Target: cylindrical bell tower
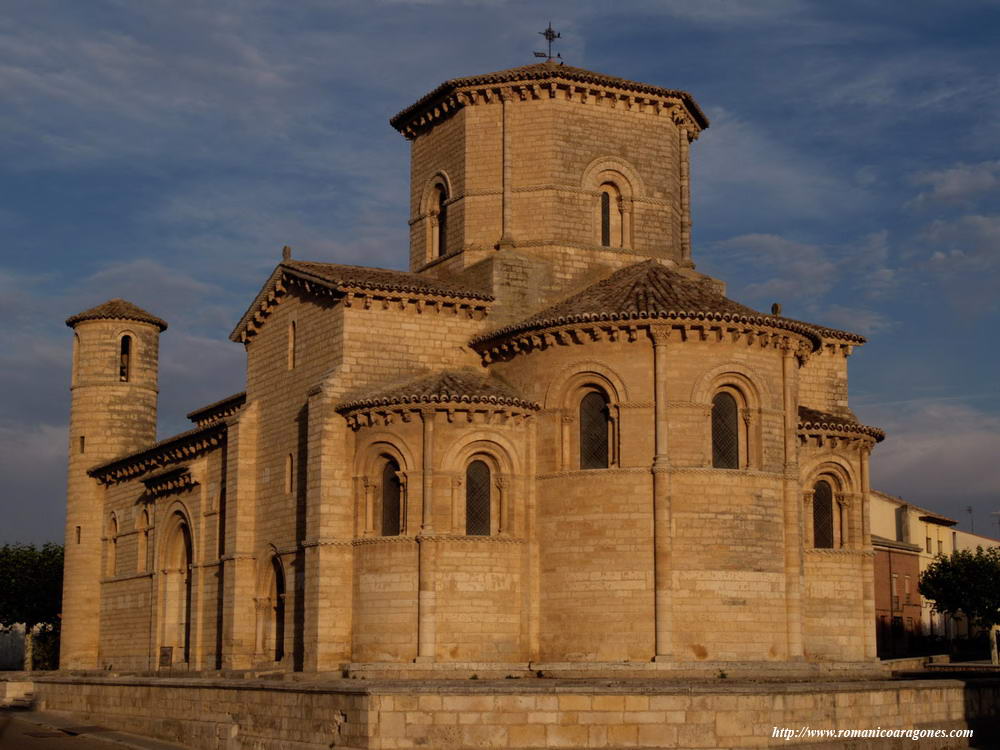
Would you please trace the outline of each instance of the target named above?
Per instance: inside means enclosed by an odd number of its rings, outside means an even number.
[[[126,300],[114,299],[69,318],[65,323],[74,329],[69,438],[68,481],[60,667],[64,669],[91,669],[99,667],[99,634],[102,563],[101,537],[107,525],[103,506],[104,490],[86,471],[94,466],[153,444],[156,440],[159,336],[168,324]]]

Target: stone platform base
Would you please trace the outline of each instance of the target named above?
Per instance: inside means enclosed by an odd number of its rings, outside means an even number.
[[[688,684],[654,679],[590,680],[547,679],[401,680],[336,679],[308,681],[306,674],[290,680],[68,676],[52,674],[34,680],[34,694],[38,710],[69,712],[82,721],[177,742],[204,750],[301,750],[411,748],[456,749],[463,748],[732,748],[893,748],[1000,747],[1000,679],[758,683],[719,679]],[[955,738],[834,740],[817,737],[787,740],[775,734],[776,728],[803,729],[819,730],[899,729],[975,730],[973,741]]]
[[[724,679],[776,682],[828,680],[861,680],[884,679],[890,676],[887,667],[879,661],[814,663],[806,662],[672,662],[657,661],[653,662],[577,662],[485,663],[440,662],[436,663],[353,663],[345,665],[343,674],[350,679],[418,679],[423,680],[446,679],[517,679],[522,678],[597,679],[717,680]]]

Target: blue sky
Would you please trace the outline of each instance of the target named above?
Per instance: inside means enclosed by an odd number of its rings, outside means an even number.
[[[713,123],[693,147],[694,256],[699,269],[728,281],[730,297],[763,310],[780,300],[787,315],[864,333],[870,341],[850,358],[852,406],[861,419],[890,433],[873,457],[873,486],[957,518],[968,529],[972,505],[977,532],[996,531],[1000,500],[1000,303],[1000,54],[1000,2],[979,0],[890,3],[777,0],[696,0],[597,2],[320,1],[8,0],[0,24],[0,232],[0,483],[4,518],[0,541],[62,541],[71,334],[63,319],[115,295],[127,298],[170,321],[161,350],[160,437],[186,428],[186,411],[243,388],[243,350],[226,336],[288,243],[299,258],[403,268],[407,253],[408,143],[388,126],[388,118],[445,79],[531,63],[548,20],[564,35],[558,47],[569,64],[692,92]]]

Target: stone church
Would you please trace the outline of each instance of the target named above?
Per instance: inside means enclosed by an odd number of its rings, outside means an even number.
[[[883,433],[857,422],[848,405],[847,359],[862,336],[748,308],[726,297],[724,284],[697,271],[692,257],[689,148],[709,122],[690,94],[550,62],[446,81],[390,120],[411,145],[409,271],[302,261],[288,249],[230,335],[246,352],[246,391],[191,411],[192,429],[157,442],[158,339],[168,324],[128,301],[112,300],[67,319],[74,332],[62,666],[73,669],[310,671],[352,675],[477,676],[543,673],[611,674],[752,663],[759,667],[867,662],[875,658],[873,558],[869,526],[869,455]]]

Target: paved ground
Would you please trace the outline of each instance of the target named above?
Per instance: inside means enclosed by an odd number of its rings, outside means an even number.
[[[184,750],[182,746],[123,733],[92,725],[85,725],[63,717],[50,714],[11,709],[0,709],[0,750]]]

